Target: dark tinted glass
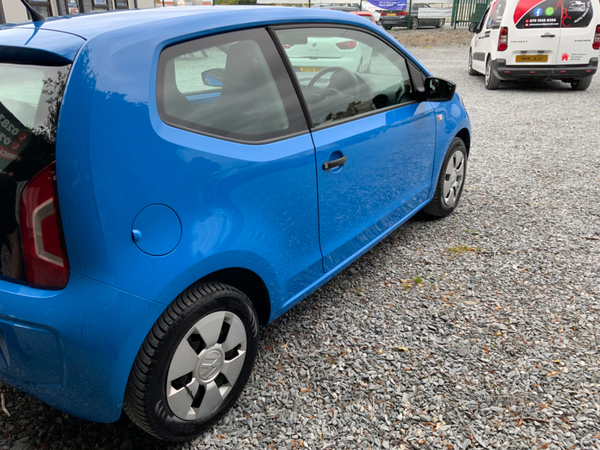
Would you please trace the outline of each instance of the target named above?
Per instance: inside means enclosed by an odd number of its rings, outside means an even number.
[[[162,52],[159,62],[159,72],[157,94],[159,114],[166,123],[184,129],[229,139],[251,142],[259,142],[283,137],[308,130],[296,95],[284,65],[267,31],[261,28],[209,37],[172,46]]]
[[[0,68],[0,236],[2,276],[20,280],[24,279],[24,272],[19,230],[19,218],[18,214],[20,195],[27,182],[55,159],[55,146],[59,111],[69,67],[49,67],[33,65],[1,63]]]

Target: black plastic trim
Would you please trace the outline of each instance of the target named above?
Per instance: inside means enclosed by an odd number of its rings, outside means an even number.
[[[4,46],[0,44],[0,62],[6,62],[24,64],[41,64],[55,66],[62,66],[72,64],[71,60],[55,53],[43,50],[24,47]]]
[[[322,169],[325,170],[329,170],[342,165],[347,162],[347,156],[343,156],[340,158],[335,160],[327,161],[322,164]]]
[[[293,68],[275,32],[276,30],[272,27],[268,25],[267,30],[273,41],[282,60],[295,91],[309,129],[313,129],[313,125],[308,106],[301,90],[301,87],[298,82],[294,73]]]
[[[472,55],[473,60],[484,61],[485,59],[485,52],[474,52]]]
[[[492,70],[495,76],[502,80],[535,79],[579,79],[591,77],[598,71],[598,57],[590,58],[589,64],[585,65],[565,65],[543,66],[522,66],[506,65],[506,60],[502,59],[492,60]],[[532,75],[531,71],[535,71]],[[509,70],[509,73],[504,73]]]

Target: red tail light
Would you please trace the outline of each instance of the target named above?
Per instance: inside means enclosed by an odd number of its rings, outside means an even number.
[[[507,50],[508,46],[508,28],[503,26],[500,30],[500,32],[497,51],[503,51]]]
[[[383,12],[379,15],[383,16],[387,16],[387,13]]]
[[[26,186],[22,194],[20,204],[20,222],[27,280],[30,285],[43,288],[60,289],[66,287],[69,277],[69,268],[63,231],[59,212],[57,194],[55,162],[53,162],[32,178]]]
[[[596,27],[594,39],[592,46],[594,50],[599,50],[600,48],[600,25],[597,25]]]
[[[404,16],[408,15],[408,12],[406,11],[401,11],[399,14],[399,15]]]
[[[355,41],[345,41],[336,44],[339,49],[343,50],[347,50],[356,48],[357,44],[357,42]]]

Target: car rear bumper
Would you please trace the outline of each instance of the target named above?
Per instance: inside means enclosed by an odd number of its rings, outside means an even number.
[[[492,61],[492,70],[495,76],[502,80],[541,79],[556,79],[560,80],[581,79],[593,76],[597,72],[598,66],[598,57],[590,58],[589,64],[585,65],[528,66],[524,66],[506,65],[506,60],[500,59]]]
[[[407,17],[409,16],[381,16],[379,21],[381,26],[403,27],[407,27],[408,22]]]
[[[111,422],[120,418],[123,396],[131,365],[148,331],[162,311],[164,307],[82,276],[72,273],[68,286],[62,291],[39,290],[0,279],[0,381],[12,385],[69,414],[97,422]]]

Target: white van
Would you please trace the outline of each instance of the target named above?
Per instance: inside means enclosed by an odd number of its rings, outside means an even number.
[[[600,11],[597,0],[565,0],[557,3],[556,0],[493,0],[485,12],[481,22],[470,23],[469,30],[475,33],[470,45],[468,72],[472,75],[480,73],[485,75],[485,87],[490,90],[499,88],[501,80],[557,79],[570,84],[574,90],[583,90],[588,88],[597,69],[600,45]]]

